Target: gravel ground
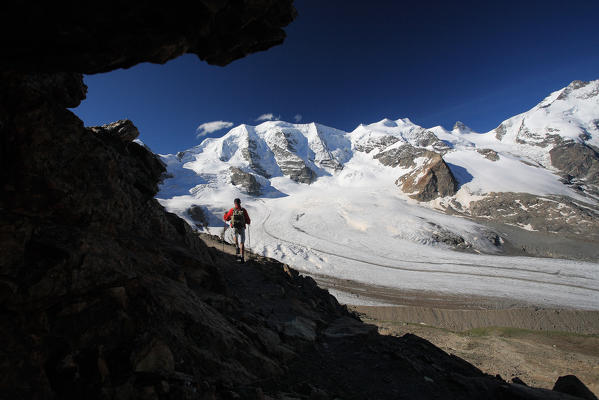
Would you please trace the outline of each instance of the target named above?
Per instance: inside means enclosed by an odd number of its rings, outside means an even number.
[[[499,375],[508,381],[517,376],[529,386],[551,389],[558,377],[570,374],[576,375],[595,394],[599,393],[599,335],[588,335],[560,332],[537,331],[513,328],[480,328],[462,332],[457,332],[425,325],[379,319],[381,315],[371,309],[351,307],[361,312],[361,317],[364,322],[377,325],[381,334],[400,336],[410,333],[426,339],[448,353],[457,355],[487,373],[493,375]]]

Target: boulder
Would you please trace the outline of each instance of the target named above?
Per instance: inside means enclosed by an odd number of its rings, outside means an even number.
[[[96,127],[92,127],[88,128],[95,134],[102,135],[113,135],[117,137],[121,140],[125,142],[131,142],[139,136],[139,131],[130,120],[120,120],[115,122]]]
[[[168,345],[158,339],[156,339],[149,344],[137,355],[134,370],[137,372],[142,372],[169,371],[173,371],[175,367],[174,357]]]
[[[499,160],[499,156],[497,152],[491,149],[484,148],[482,149],[477,149],[477,152],[482,155],[486,158],[492,161],[497,161]]]

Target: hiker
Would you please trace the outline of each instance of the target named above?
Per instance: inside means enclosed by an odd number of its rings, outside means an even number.
[[[234,234],[236,250],[236,255],[239,255],[241,249],[241,263],[245,263],[244,254],[245,230],[246,224],[249,225],[251,221],[246,209],[241,206],[241,200],[238,198],[234,198],[234,207],[229,210],[223,217],[225,221],[231,221],[230,225],[234,230]],[[239,235],[239,241],[237,240]]]

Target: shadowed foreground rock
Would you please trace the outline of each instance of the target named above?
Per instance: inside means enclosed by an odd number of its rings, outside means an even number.
[[[408,334],[402,338],[382,337],[353,317],[311,279],[271,260],[255,260],[241,267],[228,256],[206,247],[183,220],[166,212],[153,197],[165,168],[156,156],[133,140],[138,131],[129,120],[89,129],[66,108],[77,107],[87,91],[78,72],[104,71],[142,61],[163,62],[188,50],[217,65],[282,41],[282,27],[295,16],[290,1],[198,1],[192,10],[169,2],[155,9],[148,5],[124,6],[117,11],[100,4],[93,10],[63,8],[57,4],[35,7],[8,5],[3,16],[14,24],[25,22],[28,29],[9,43],[10,36],[2,35],[4,54],[0,69],[0,142],[2,189],[0,196],[0,394],[3,399],[92,399],[361,398],[568,399],[574,396],[512,384],[483,374],[465,361],[445,353],[424,340]]]
[[[566,375],[558,378],[553,389],[555,391],[566,393],[585,399],[590,400],[597,400],[597,398],[576,376],[572,375]]]

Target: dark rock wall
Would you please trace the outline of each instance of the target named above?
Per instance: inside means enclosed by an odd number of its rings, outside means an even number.
[[[181,219],[167,212],[153,199],[165,167],[153,153],[132,141],[139,132],[129,120],[89,129],[68,109],[77,106],[87,93],[81,74],[106,71],[144,61],[161,62],[190,51],[209,62],[222,65],[247,54],[280,43],[284,37],[282,29],[296,14],[290,2],[266,0],[152,4],[131,3],[117,6],[113,3],[50,3],[33,5],[22,1],[3,4],[3,22],[0,26],[3,54],[0,64],[0,172],[2,188],[0,195],[0,336],[3,344],[0,368],[1,398],[131,398],[148,397],[197,398],[200,383],[208,392],[216,376],[221,383],[238,383],[277,372],[272,362],[265,362],[259,341],[250,339],[210,304],[208,298],[223,298],[226,291],[221,274],[214,265],[214,256]]]
[[[576,143],[572,141],[566,141],[555,147],[550,150],[551,164],[565,174],[575,178],[581,179],[591,184],[599,186],[599,153],[591,147],[581,143]]]

